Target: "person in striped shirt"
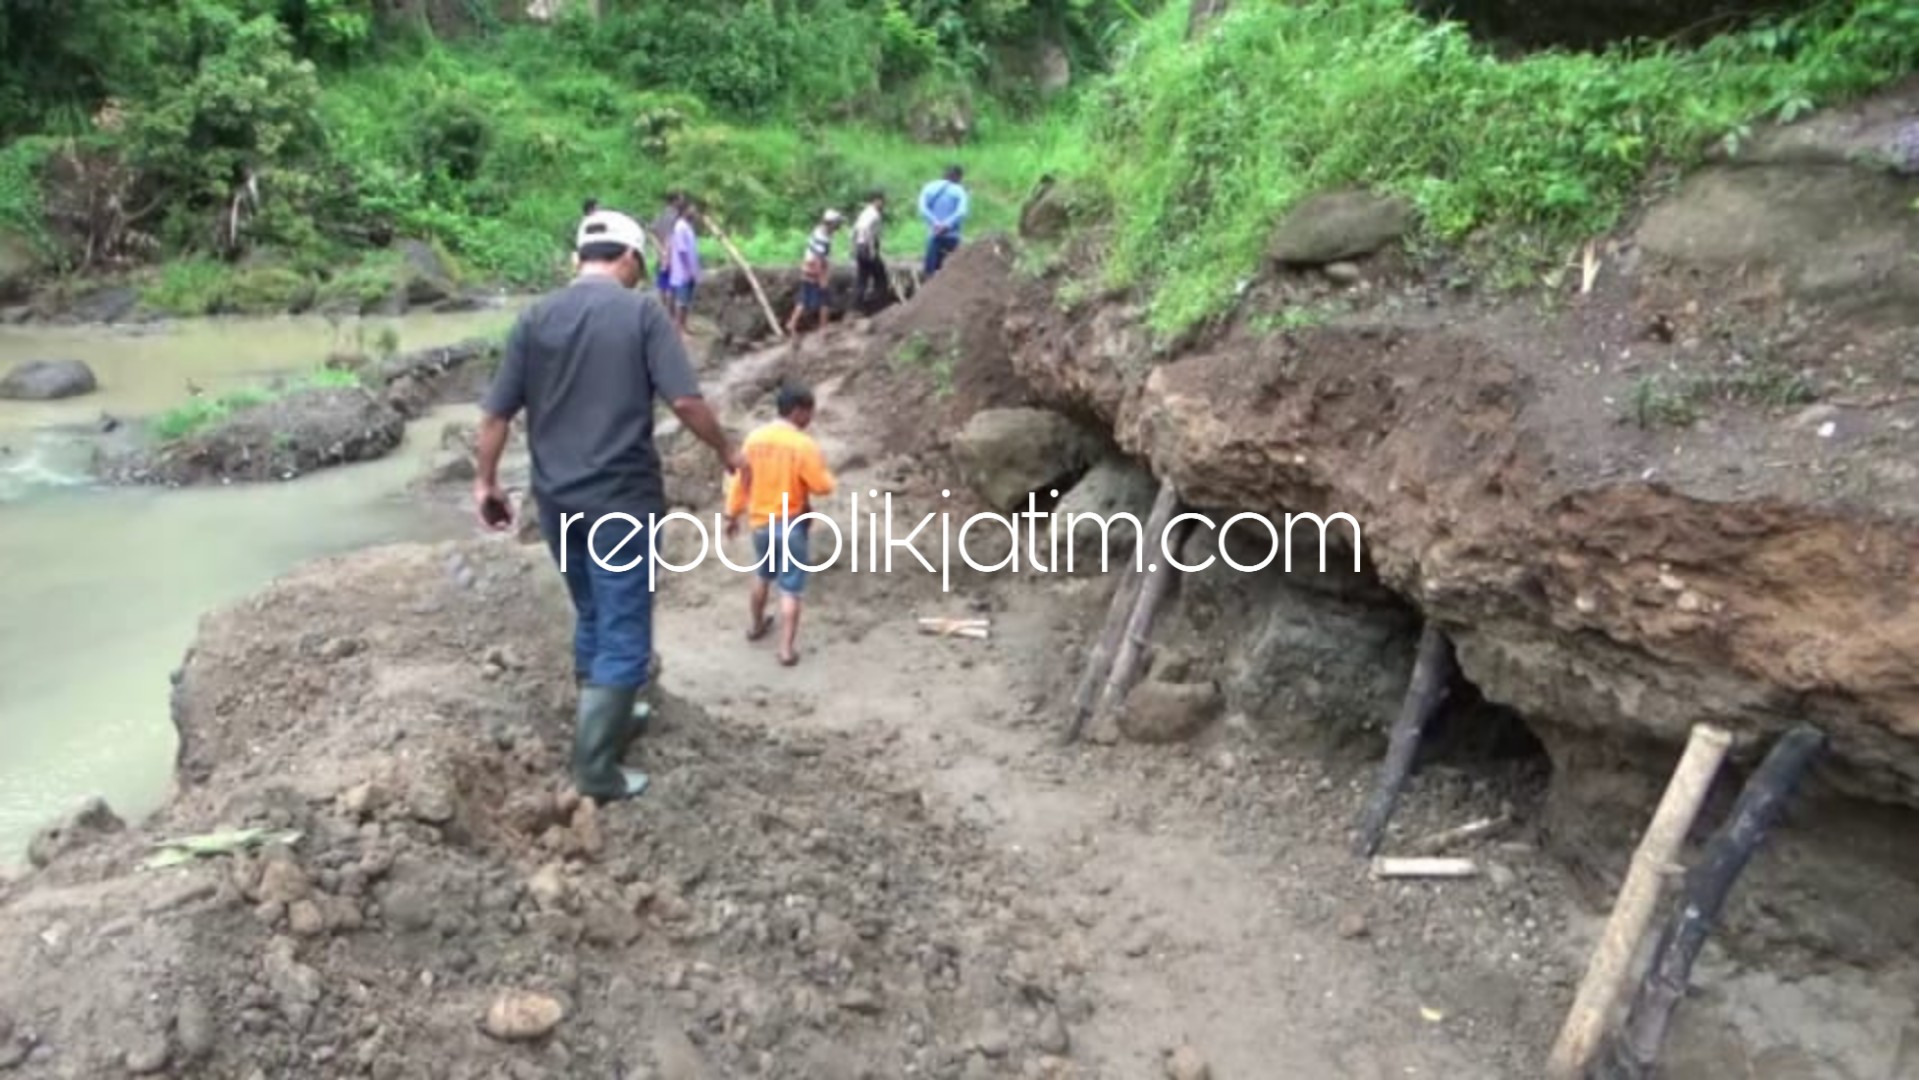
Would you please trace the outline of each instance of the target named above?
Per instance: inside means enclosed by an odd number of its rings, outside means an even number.
[[[814,315],[815,327],[824,325],[826,292],[830,278],[830,260],[833,238],[844,221],[844,216],[836,209],[828,208],[809,237],[803,259],[799,298],[786,326],[789,335],[797,335],[802,316]]]

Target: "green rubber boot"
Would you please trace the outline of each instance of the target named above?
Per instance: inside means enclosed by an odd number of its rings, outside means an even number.
[[[646,734],[650,727],[652,708],[650,703],[636,696],[631,715],[631,725],[625,738],[628,743]],[[653,653],[649,684],[657,679],[659,667],[659,654]],[[576,687],[583,690],[587,683],[588,676],[576,671]]]
[[[612,801],[634,797],[645,791],[650,779],[642,772],[622,768],[620,760],[634,733],[635,690],[586,684],[581,687],[573,762],[574,783],[580,795],[602,801]]]

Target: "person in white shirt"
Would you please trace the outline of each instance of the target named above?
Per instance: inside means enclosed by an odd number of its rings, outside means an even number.
[[[868,306],[869,294],[876,305],[890,299],[890,280],[881,253],[881,236],[884,224],[885,194],[876,189],[869,194],[867,201],[855,221],[853,232],[853,243],[857,273],[854,306],[863,311],[872,311]]]

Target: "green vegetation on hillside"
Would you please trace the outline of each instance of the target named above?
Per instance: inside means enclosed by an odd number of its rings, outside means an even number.
[[[1301,0],[1287,4],[1238,4],[1200,40],[1187,42],[1184,6],[1171,5],[1146,25],[1090,111],[1092,178],[1106,194],[1116,230],[1106,271],[1115,284],[1148,286],[1156,325],[1175,331],[1229,306],[1238,281],[1255,273],[1273,225],[1301,198],[1330,188],[1362,184],[1406,195],[1421,211],[1425,241],[1470,246],[1509,280],[1566,259],[1576,244],[1612,226],[1653,166],[1690,163],[1719,139],[1736,139],[1751,121],[1793,118],[1919,68],[1919,5],[1907,0],[1832,1],[1804,14],[1720,37],[1691,52],[1637,43],[1602,53],[1538,53],[1501,60],[1458,27],[1415,16],[1402,0]]]
[[[486,4],[424,6],[465,12],[437,23],[376,13],[396,6],[365,0],[7,0],[0,4],[0,137],[22,136],[0,151],[0,231],[23,235],[71,269],[93,270],[190,258],[197,267],[150,286],[149,301],[193,311],[201,296],[290,296],[402,236],[439,243],[479,280],[544,285],[560,272],[583,197],[650,216],[670,187],[695,191],[753,256],[792,261],[813,218],[828,205],[850,210],[870,187],[884,187],[904,224],[919,186],[955,158],[968,164],[983,227],[1006,224],[1060,138],[1031,76],[1037,41],[1056,43],[1082,72],[1099,64],[1126,0],[695,0],[672,5],[608,0],[599,19],[573,13],[548,26],[499,19]],[[904,228],[895,250],[918,239]]]
[[[1420,211],[1420,244],[1463,247],[1497,284],[1529,283],[1616,222],[1654,169],[1689,164],[1763,120],[1789,120],[1919,68],[1919,5],[1909,0],[1811,0],[1801,13],[1722,35],[1697,48],[1631,41],[1599,53],[1498,51],[1398,0],[1298,0],[1230,5],[1199,39],[1187,42],[1188,3],[1082,0],[603,0],[599,19],[573,14],[546,26],[499,18],[515,5],[334,0],[0,0],[0,217],[0,253],[35,249],[69,271],[142,267],[148,304],[177,312],[375,305],[407,271],[393,241],[423,239],[475,281],[537,287],[558,279],[583,197],[651,217],[667,189],[694,191],[755,262],[790,263],[821,208],[852,209],[874,186],[892,197],[895,258],[912,258],[922,238],[912,207],[919,186],[954,159],[967,165],[975,233],[1008,227],[1040,174],[1068,179],[1077,221],[1104,215],[1104,278],[1149,293],[1154,324],[1172,332],[1223,312],[1259,265],[1273,226],[1304,196],[1357,184],[1404,194]],[[1048,99],[1037,76],[1070,57],[1074,90]]]

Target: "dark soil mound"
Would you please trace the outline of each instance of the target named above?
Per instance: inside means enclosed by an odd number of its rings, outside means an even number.
[[[364,388],[308,388],[259,404],[242,407],[189,435],[103,463],[99,473],[114,482],[183,485],[240,481],[286,480],[326,467],[379,458],[395,449],[404,437],[405,417],[388,403]]]

